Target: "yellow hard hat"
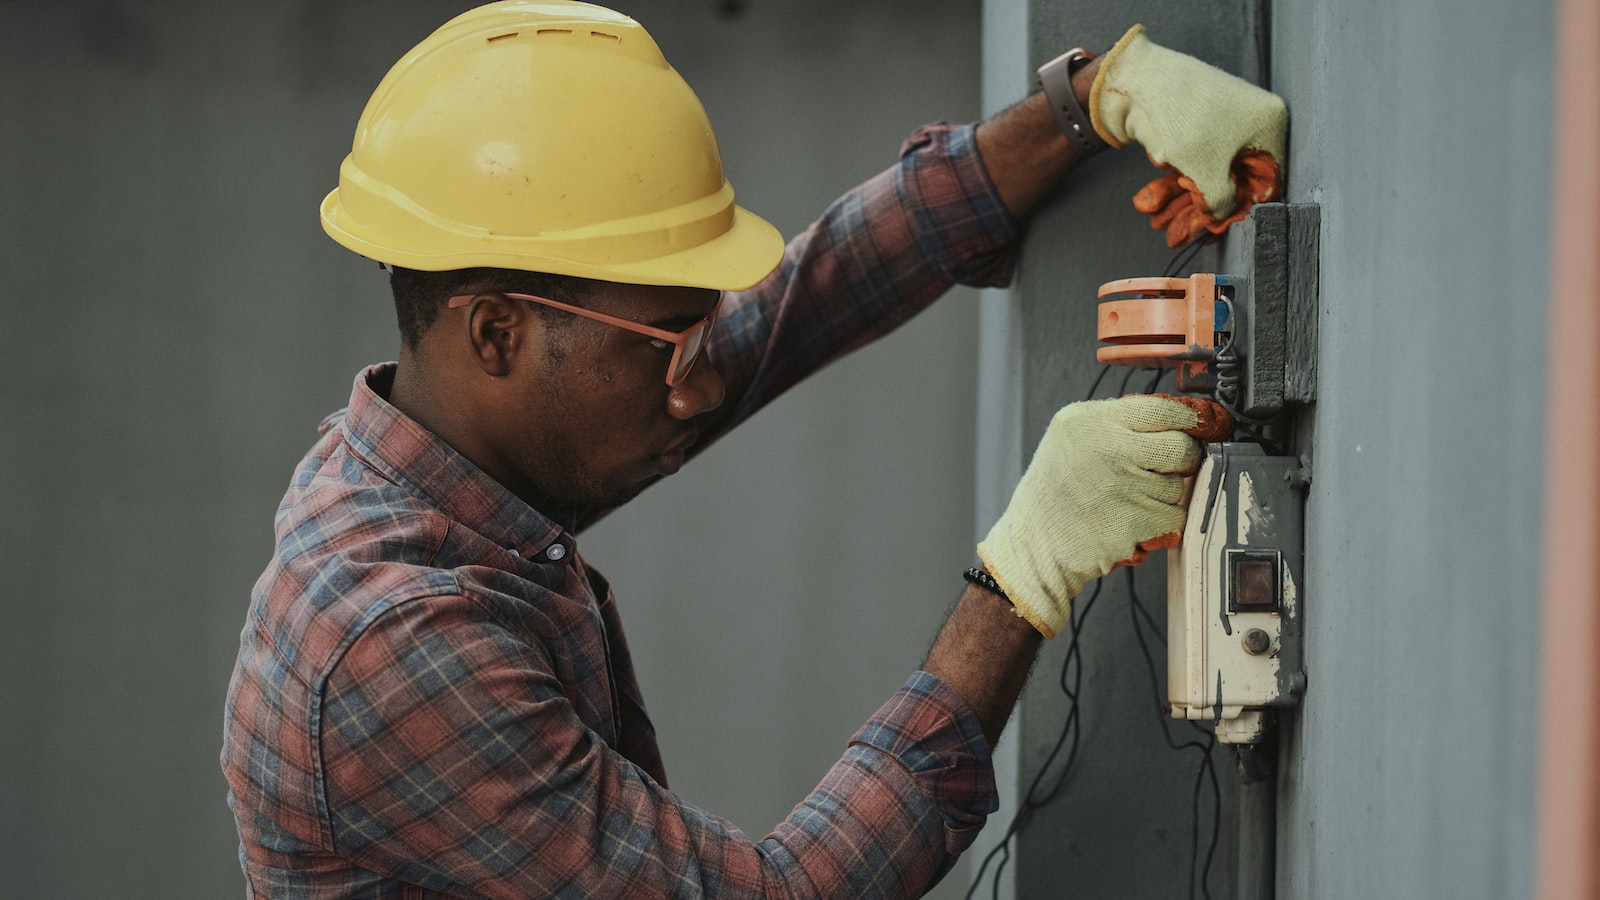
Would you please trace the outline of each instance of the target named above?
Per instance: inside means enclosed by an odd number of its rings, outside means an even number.
[[[341,165],[339,185],[321,205],[322,226],[339,244],[377,261],[419,270],[500,267],[621,282],[737,290],[752,286],[774,270],[782,256],[783,239],[770,224],[734,204],[712,128],[698,99],[638,22],[608,9],[566,0],[509,0],[474,9],[446,23],[399,61],[378,86],[361,116],[351,152]]]

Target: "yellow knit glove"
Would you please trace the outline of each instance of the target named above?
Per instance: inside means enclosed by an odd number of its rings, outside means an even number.
[[[1134,25],[1104,57],[1090,94],[1090,113],[1096,131],[1115,148],[1134,141],[1142,145],[1156,165],[1174,167],[1193,182],[1213,217],[1223,220],[1236,205],[1236,187],[1229,171],[1239,153],[1249,150],[1265,151],[1281,166],[1284,157],[1287,110],[1282,100],[1273,94],[1189,56],[1154,44],[1145,36],[1143,25]],[[1249,197],[1250,202],[1269,198]]]
[[[1181,532],[1185,522],[1183,474],[1195,471],[1201,456],[1197,441],[1186,432],[1206,430],[1201,413],[1215,405],[1205,401],[1137,395],[1068,405],[1056,414],[1006,509],[977,550],[985,566],[1007,594],[1019,614],[1049,639],[1060,633],[1070,614],[1070,602],[1089,580],[1104,575],[1123,562],[1142,560],[1141,546]],[[1227,414],[1217,407],[1210,424]]]

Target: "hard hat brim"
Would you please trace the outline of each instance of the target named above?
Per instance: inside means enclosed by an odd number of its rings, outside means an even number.
[[[337,189],[332,190],[320,205],[321,220],[326,233],[344,247],[380,262],[411,269],[435,271],[481,267],[494,267],[636,284],[697,287],[718,290],[745,290],[761,282],[777,268],[785,251],[782,236],[771,224],[741,206],[733,206],[733,223],[719,236],[681,251],[647,259],[602,261],[578,260],[540,252],[529,242],[489,235],[469,237],[454,233],[437,234],[437,252],[423,253],[378,245],[361,236],[371,228],[351,227]]]

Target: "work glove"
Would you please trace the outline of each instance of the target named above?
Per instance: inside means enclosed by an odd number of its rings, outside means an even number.
[[[1217,441],[1231,435],[1234,420],[1223,408],[1209,400],[1159,395],[1135,395],[1068,405],[1054,416],[1006,510],[977,549],[985,567],[1009,598],[1018,613],[1049,639],[1061,632],[1070,615],[1070,602],[1088,581],[1123,565],[1138,565],[1150,550],[1177,545],[1186,518],[1183,476],[1195,472],[1201,456],[1196,437]]]
[[[1218,234],[1246,215],[1251,205],[1277,197],[1281,187],[1287,114],[1283,101],[1273,94],[1189,56],[1154,44],[1145,36],[1143,25],[1134,25],[1103,58],[1090,95],[1090,115],[1098,134],[1116,148],[1135,141],[1143,146],[1154,164],[1170,171],[1144,187],[1134,198],[1135,209],[1151,216],[1153,227],[1166,231],[1168,246],[1182,246],[1207,232]]]

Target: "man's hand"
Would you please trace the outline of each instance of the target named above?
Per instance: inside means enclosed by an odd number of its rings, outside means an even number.
[[[1212,215],[1195,182],[1175,170],[1145,185],[1133,198],[1134,209],[1150,216],[1152,228],[1166,231],[1168,247],[1177,248],[1207,234],[1220,235],[1232,223],[1242,220],[1254,204],[1277,197],[1281,179],[1277,161],[1263,150],[1243,150],[1235,159],[1230,171],[1235,187],[1235,204],[1233,213],[1220,219]]]
[[[1152,217],[1153,226],[1167,231],[1169,246],[1181,246],[1208,231],[1219,235],[1232,222],[1243,218],[1252,204],[1276,198],[1281,188],[1287,118],[1284,102],[1273,94],[1189,56],[1156,45],[1145,36],[1143,25],[1135,25],[1103,58],[1090,95],[1090,114],[1097,132],[1114,147],[1139,142],[1157,167],[1174,170],[1147,185],[1135,198],[1135,207]]]
[[[1070,602],[1090,579],[1106,574],[1120,564],[1141,562],[1147,549],[1171,545],[1171,535],[1181,533],[1185,521],[1183,476],[1196,470],[1201,454],[1195,438],[1220,439],[1232,432],[1232,418],[1211,401],[1142,395],[1072,404],[1057,412],[1003,515],[977,549],[980,557],[1022,617],[1048,638],[1060,633],[1070,613]]]

